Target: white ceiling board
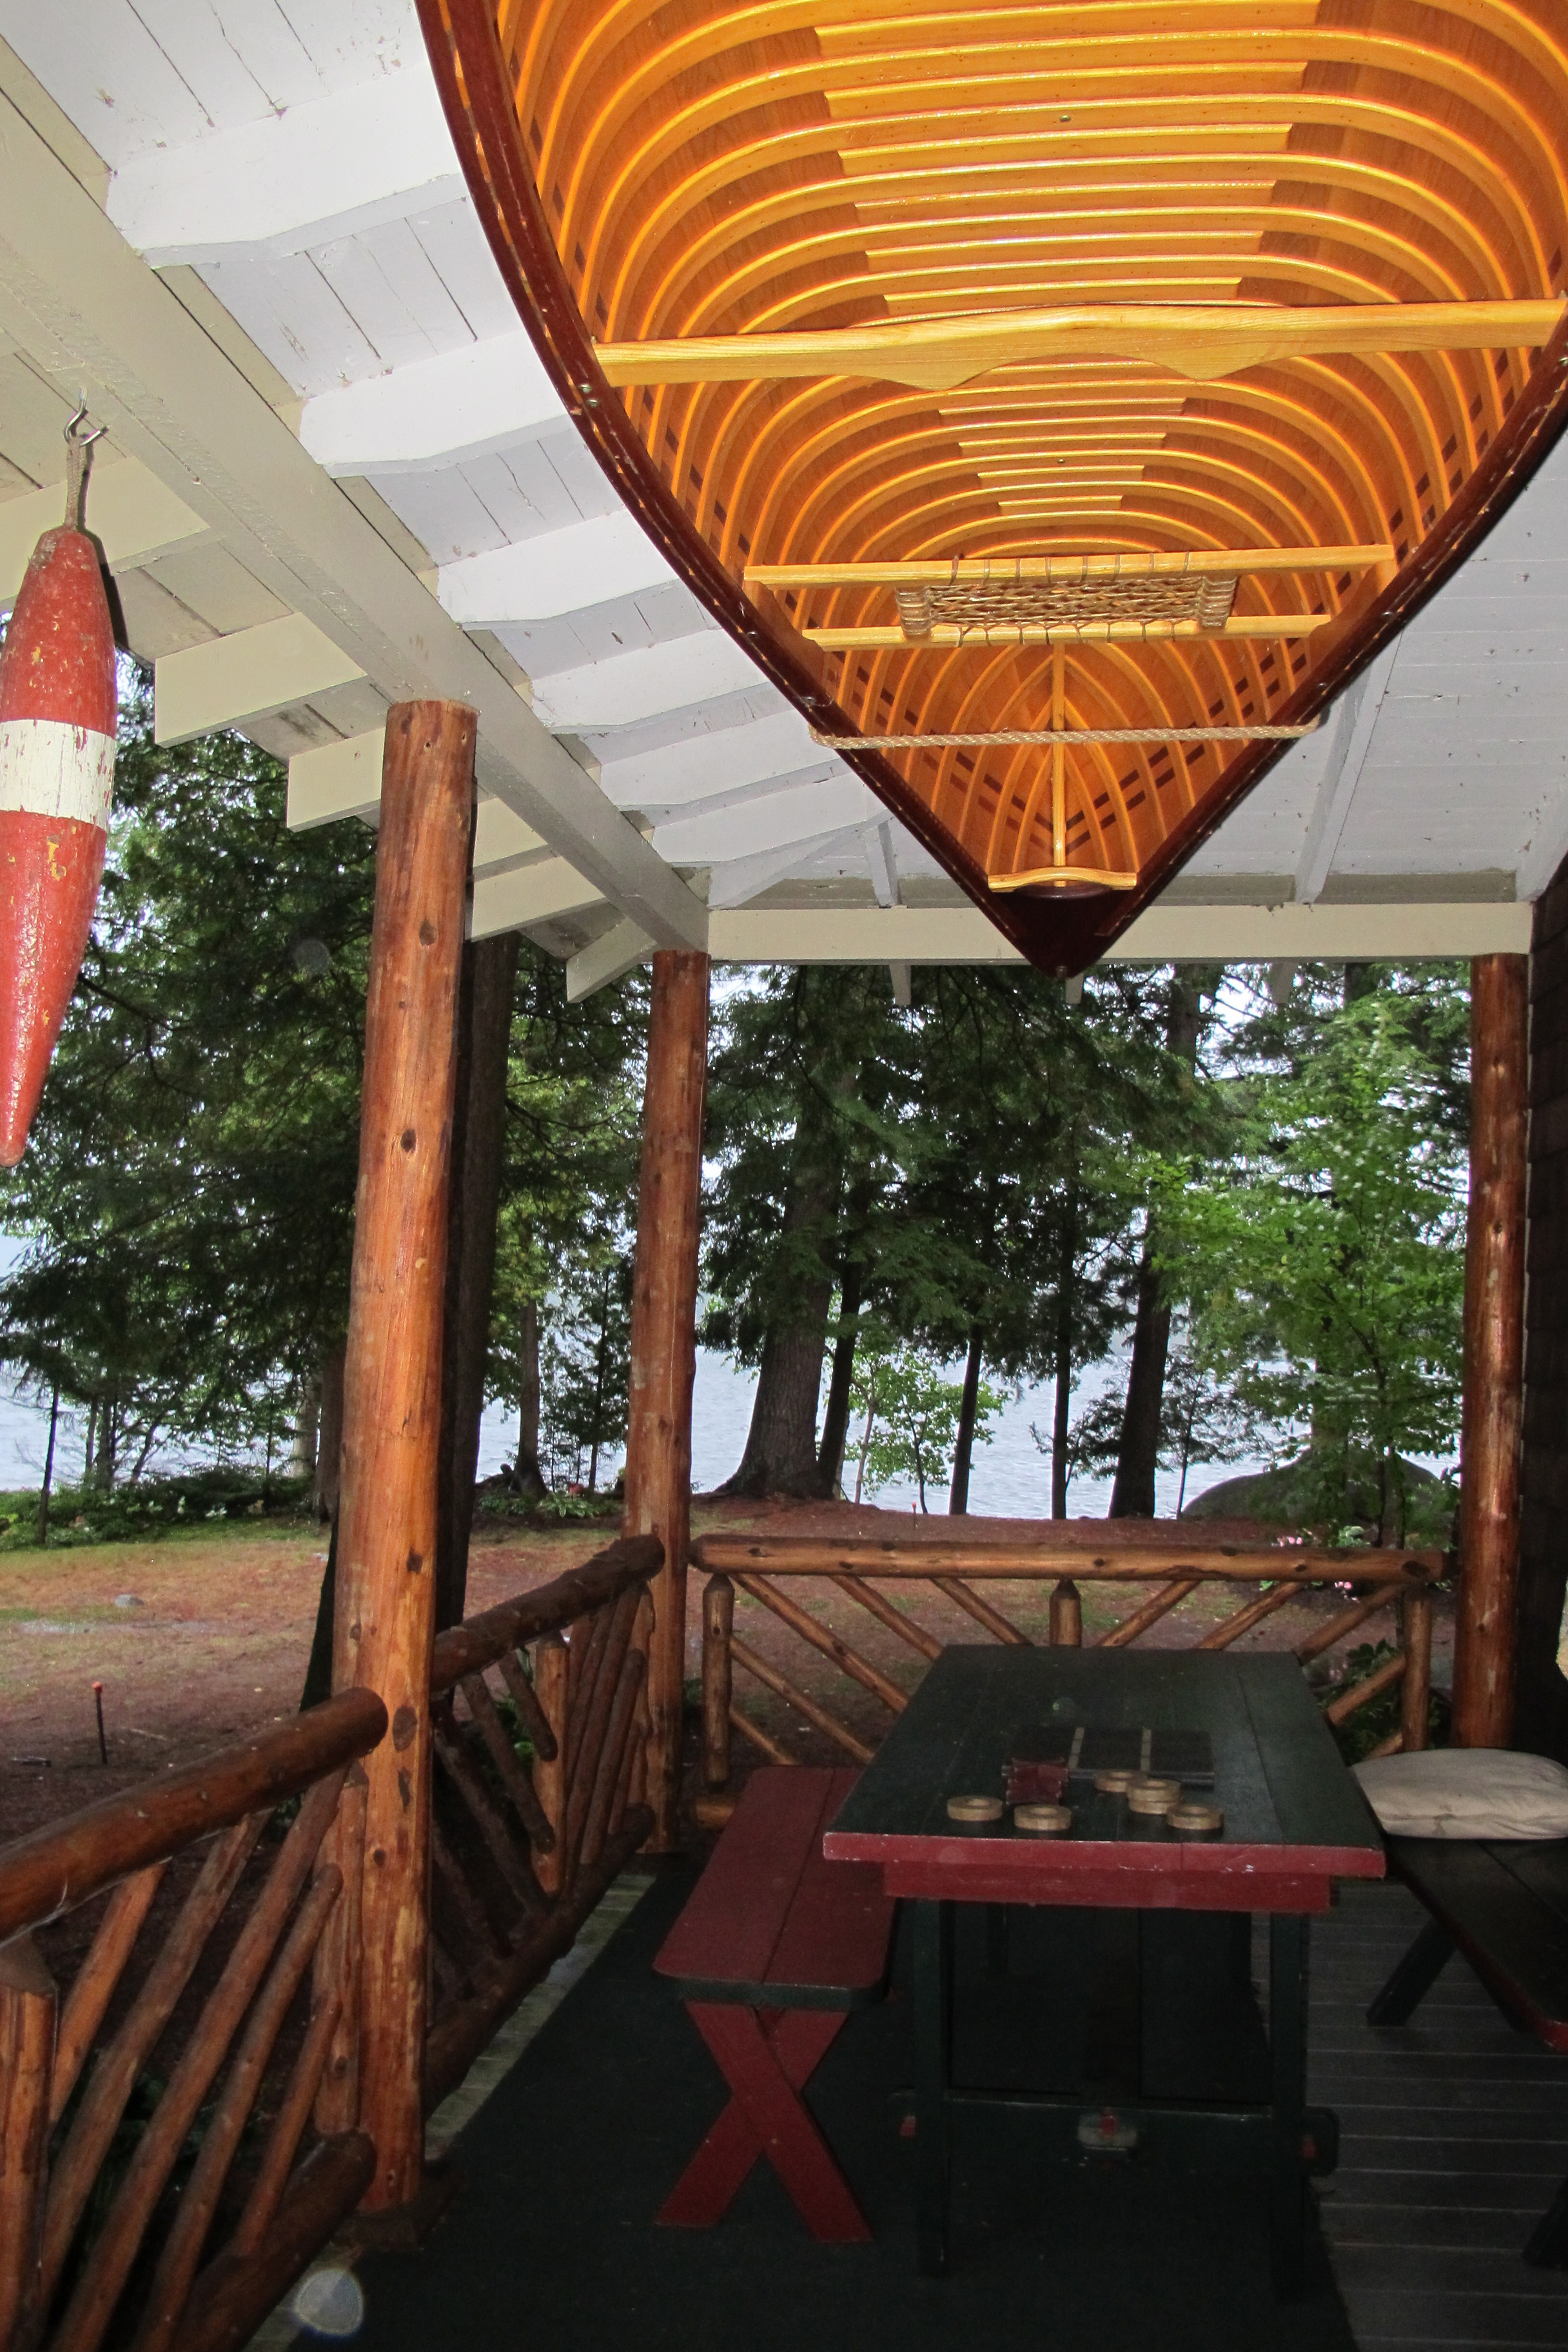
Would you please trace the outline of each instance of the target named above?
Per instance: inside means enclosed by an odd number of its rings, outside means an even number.
[[[0,327],[45,374],[84,394],[125,451],[148,467],[215,530],[256,578],[324,633],[388,699],[433,694],[467,701],[479,712],[480,782],[516,810],[626,914],[671,944],[700,945],[706,938],[706,911],[534,717],[510,680],[447,617],[400,554],[326,477],[220,345],[129,247],[38,133],[4,100],[0,120]]]
[[[695,815],[714,816],[728,809],[753,805],[761,789],[770,793],[791,791],[839,779],[856,781],[838,761],[832,759],[729,788],[695,794],[663,804],[649,801],[623,803],[617,799],[615,804],[637,811],[658,824]],[[599,771],[600,789],[605,789],[605,770]]]
[[[158,555],[206,536],[206,524],[155,476],[133,459],[122,458],[117,464],[95,465],[89,476],[85,504],[85,527],[99,539],[111,572],[147,562]],[[0,606],[8,607],[19,590],[22,577],[39,534],[58,526],[64,519],[63,488],[49,485],[0,504]]]
[[[792,709],[762,719],[713,730],[627,758],[606,760],[601,763],[600,785],[618,807],[667,808],[812,769],[827,772],[842,770],[842,761],[812,742],[807,720]]]
[[[0,33],[110,167],[118,170],[149,151],[193,141],[414,64],[427,72],[415,12],[405,0],[0,0]]]
[[[741,803],[718,811],[682,814],[655,827],[653,847],[674,865],[695,866],[780,849],[792,842],[805,843],[833,832],[876,823],[884,814],[881,804],[858,780],[834,778],[778,792],[757,793]]]
[[[578,521],[621,511],[616,494],[573,429],[567,425],[539,440],[531,440],[441,469],[380,478],[379,492],[440,566],[568,527]]]
[[[428,67],[387,73],[275,111],[266,103],[252,119],[142,152],[115,169],[106,208],[129,242],[155,265],[214,262],[241,246],[279,257],[459,198],[466,186]],[[186,5],[181,14],[192,25],[211,12]]]
[[[612,660],[625,653],[658,646],[679,639],[702,628],[706,616],[687,587],[674,583],[641,594],[590,606],[567,618],[524,626],[510,625],[496,634],[528,676],[543,677]]]
[[[515,329],[318,395],[306,403],[300,422],[304,446],[331,473],[380,477],[420,471],[498,451],[552,429],[574,430],[525,331]]]
[[[590,727],[577,732],[600,769],[683,744],[700,745],[707,738],[778,716],[790,709],[780,692],[759,676],[752,685],[689,708],[659,714],[636,725],[601,732]]]
[[[623,510],[445,566],[439,572],[438,593],[443,608],[464,626],[499,629],[504,625],[562,618],[584,612],[586,608],[675,583],[676,574],[633,515]]]
[[[597,732],[696,706],[744,686],[757,673],[749,655],[727,635],[714,628],[575,670],[532,679],[533,708],[545,723],[559,731]],[[508,632],[498,631],[503,644],[509,644]]]
[[[308,253],[273,259],[249,257],[204,266],[199,273],[204,282],[297,393],[309,394],[354,376],[376,372],[383,363],[378,353]]]

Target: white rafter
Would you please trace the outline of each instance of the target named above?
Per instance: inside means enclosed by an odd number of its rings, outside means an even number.
[[[300,416],[300,438],[328,473],[380,478],[444,468],[573,427],[527,333],[520,328],[324,392],[306,401]]]
[[[443,608],[464,627],[491,629],[566,616],[611,601],[676,583],[676,575],[633,516],[622,510],[440,567],[437,590]]]
[[[114,173],[109,189],[108,214],[130,244],[155,266],[217,262],[242,246],[276,258],[459,199],[467,191],[433,79],[427,69],[384,73],[349,89],[185,142],[141,153]]]
[[[758,679],[755,666],[741,646],[720,630],[712,629],[531,681],[533,708],[544,723],[559,732],[595,732],[624,727],[696,706],[746,687]]]

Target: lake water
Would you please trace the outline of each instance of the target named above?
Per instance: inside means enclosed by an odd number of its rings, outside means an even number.
[[[1050,1463],[1031,1436],[1031,1423],[1047,1431],[1053,1408],[1050,1390],[1041,1387],[1007,1401],[993,1424],[992,1443],[975,1447],[971,1480],[970,1507],[976,1515],[1044,1517],[1050,1512]],[[709,1492],[732,1473],[742,1455],[757,1378],[714,1351],[699,1350],[693,1404],[693,1486]],[[14,1393],[12,1382],[0,1366],[0,1488],[35,1486],[41,1476],[47,1439],[47,1411]],[[493,1405],[483,1414],[479,1475],[494,1474],[515,1452],[516,1415]],[[80,1474],[86,1433],[86,1412],[62,1412],[57,1441],[57,1480],[74,1484]],[[1082,1478],[1071,1483],[1068,1509],[1074,1517],[1100,1517],[1110,1506],[1110,1482]],[[1075,1395],[1075,1407],[1089,1404],[1106,1386],[1124,1381],[1125,1364],[1114,1361],[1086,1372]],[[1188,1480],[1188,1499],[1219,1479],[1265,1466],[1258,1463],[1194,1470]],[[899,1483],[863,1498],[891,1507],[910,1507],[917,1499],[912,1485]],[[156,1455],[150,1468],[175,1472],[201,1458],[175,1449]],[[1163,1472],[1156,1482],[1160,1514],[1174,1514],[1177,1480]],[[0,1235],[0,1275],[22,1254],[19,1243]],[[945,1511],[946,1490],[927,1490],[930,1508]]]
[[[993,1442],[975,1448],[971,1484],[971,1507],[977,1515],[1045,1517],[1049,1512],[1050,1465],[1030,1435],[1030,1422],[1048,1428],[1052,1398],[1044,1389],[1006,1404],[994,1425]],[[693,1406],[693,1484],[699,1491],[711,1490],[732,1472],[742,1455],[756,1375],[737,1370],[721,1354],[699,1351]],[[47,1439],[47,1411],[11,1393],[9,1383],[0,1372],[0,1489],[38,1484]],[[487,1476],[513,1456],[517,1419],[510,1411],[492,1406],[484,1412],[479,1472]],[[57,1443],[56,1480],[74,1484],[80,1473],[86,1432],[86,1413],[62,1411]],[[1101,1516],[1110,1503],[1110,1482],[1074,1480],[1068,1501],[1072,1516]],[[866,1496],[890,1507],[910,1507],[916,1500],[913,1487],[900,1484]],[[1237,1474],[1227,1468],[1194,1471],[1188,1479],[1189,1497],[1217,1478]],[[1157,1496],[1162,1514],[1174,1513],[1175,1477],[1161,1473]],[[156,1456],[153,1467],[174,1472],[199,1458],[175,1450]],[[945,1511],[946,1491],[927,1491],[931,1508]],[[1087,1379],[1079,1401],[1097,1391]]]

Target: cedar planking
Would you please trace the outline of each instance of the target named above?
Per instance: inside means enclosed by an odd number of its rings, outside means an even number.
[[[531,16],[474,0],[419,0],[446,113],[497,260],[570,415],[679,574],[1002,929],[1043,970],[1079,971],[1103,950],[1280,755],[1276,746],[1215,746],[1194,762],[1075,754],[1068,786],[1068,863],[1136,874],[1136,888],[1062,901],[989,896],[988,878],[1049,862],[1048,763],[1028,749],[965,763],[951,751],[882,756],[864,745],[893,704],[916,732],[1037,724],[1050,698],[1046,657],[816,653],[802,625],[860,621],[867,590],[745,594],[746,568],[1179,552],[1188,549],[1390,543],[1394,562],[1362,577],[1279,573],[1247,588],[1261,618],[1274,596],[1325,616],[1310,647],[1109,647],[1073,663],[1068,718],[1084,725],[1312,719],[1454,571],[1540,464],[1568,417],[1563,324],[1538,347],[1405,354],[1269,359],[1221,383],[1194,388],[1149,360],[1028,362],[948,393],[830,378],[792,385],[703,383],[612,390],[594,343],[930,327],[1041,301],[1220,306],[1241,334],[1260,306],[1284,306],[1303,335],[1320,331],[1327,306],[1532,301],[1532,338],[1561,292],[1568,194],[1535,106],[1548,82],[1561,113],[1568,69],[1552,33],[1516,10],[1480,54],[1461,18],[1383,0],[1374,27],[1268,8],[1242,39],[1226,9],[1188,0],[1175,59],[1121,8],[1091,35],[1047,9],[978,48],[963,17],[918,36],[897,9],[785,6],[762,24],[731,0],[702,0],[668,43],[650,47],[612,0],[555,0]],[[1456,106],[1493,134],[1458,142]],[[1281,152],[1263,123],[1289,126]]]

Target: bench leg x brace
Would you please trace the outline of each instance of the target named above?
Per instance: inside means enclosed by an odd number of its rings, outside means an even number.
[[[846,2021],[847,2012],[833,2011],[760,2011],[731,2003],[687,2002],[689,2012],[734,2095],[657,2216],[661,2224],[704,2228],[717,2223],[761,2155],[766,2155],[809,2231],[821,2242],[861,2242],[872,2235],[850,2189],[799,2094]]]

